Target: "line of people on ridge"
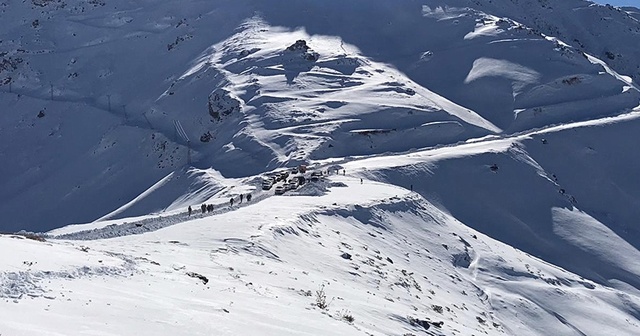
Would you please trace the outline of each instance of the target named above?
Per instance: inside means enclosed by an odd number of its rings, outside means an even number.
[[[203,213],[213,212],[214,208],[214,204],[209,204],[203,203],[200,208],[201,208],[201,213],[205,214]],[[252,198],[252,196],[250,193],[246,195],[246,202],[250,202]],[[241,204],[245,198],[245,194],[240,194],[239,199]],[[188,209],[188,214],[190,217],[193,212],[193,210],[191,206],[189,206]],[[233,206],[234,202],[233,196],[230,200],[230,206]]]

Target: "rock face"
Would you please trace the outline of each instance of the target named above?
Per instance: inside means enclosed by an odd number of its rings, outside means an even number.
[[[319,58],[319,54],[312,50],[307,44],[306,40],[297,40],[295,43],[286,48],[286,51],[291,52],[299,52],[301,57],[306,60],[312,62],[316,62]]]
[[[217,121],[221,120],[224,117],[241,111],[242,101],[238,98],[233,96],[228,90],[222,89],[216,89],[209,95],[208,102],[208,110],[210,115]]]
[[[307,44],[305,40],[298,40],[293,44],[291,45],[285,50],[290,51],[306,51],[310,49]]]
[[[453,265],[457,267],[468,268],[470,266],[472,259],[468,252],[463,252],[458,254],[454,254],[452,257],[453,261]]]
[[[213,137],[213,136],[209,131],[200,136],[200,141],[204,143],[206,143],[210,141]]]

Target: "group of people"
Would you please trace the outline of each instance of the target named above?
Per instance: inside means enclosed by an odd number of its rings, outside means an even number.
[[[201,208],[202,213],[212,212],[214,209],[214,208],[213,204],[203,204],[202,203]]]
[[[214,204],[207,204],[205,203],[201,205],[201,211],[204,215],[204,213],[213,212],[214,208]],[[251,202],[252,196],[250,193],[246,195],[246,198],[247,202]],[[245,198],[245,194],[240,194],[239,199],[241,204]],[[188,209],[188,214],[190,217],[193,212],[193,210],[191,206],[189,206]],[[233,196],[230,200],[230,206],[233,206],[234,202]]]
[[[248,203],[249,201],[250,203],[252,196],[250,193],[246,195],[246,199]],[[240,203],[242,203],[245,197],[245,195],[244,194],[240,194],[239,197]],[[232,197],[230,200],[230,206],[233,206],[234,202],[234,198]]]

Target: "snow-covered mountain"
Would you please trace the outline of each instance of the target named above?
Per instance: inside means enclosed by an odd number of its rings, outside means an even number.
[[[561,38],[519,19],[524,12],[547,18],[549,4],[493,2],[491,6],[464,1],[408,1],[399,3],[352,1],[348,3],[330,2],[247,1],[185,2],[179,5],[168,2],[31,1],[3,3],[2,62],[2,105],[1,140],[0,209],[6,216],[5,230],[46,230],[72,222],[86,222],[116,212],[122,216],[143,214],[168,208],[193,183],[199,184],[198,176],[185,176],[182,167],[189,163],[199,169],[213,168],[227,177],[245,177],[278,167],[325,158],[386,153],[451,143],[490,134],[506,134],[560,123],[622,113],[638,105],[638,90],[629,77],[636,76],[638,44],[633,42],[640,24],[624,12],[581,1],[564,1],[549,19],[560,24],[568,14],[582,29],[564,29]],[[624,66],[603,56],[602,50],[614,41],[627,61]],[[591,18],[602,11],[616,13],[610,26]],[[565,36],[565,30],[579,35],[582,45]],[[157,183],[177,178],[181,180],[158,189]],[[617,36],[616,40],[594,36],[592,32]],[[142,194],[155,197],[145,202]]]
[[[596,5],[584,0],[262,1],[198,1],[0,0],[0,214],[1,232],[34,231],[45,235],[0,235],[1,335],[85,334],[128,335],[136,334],[383,335],[640,335],[640,232],[634,220],[640,216],[640,156],[634,148],[640,115],[640,9]],[[325,176],[279,196],[260,188],[265,175],[303,164]],[[201,203],[214,204],[213,212],[200,213]]]

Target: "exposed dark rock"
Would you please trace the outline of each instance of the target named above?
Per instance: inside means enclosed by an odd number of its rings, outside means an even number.
[[[215,120],[219,120],[223,117],[241,111],[241,102],[236,98],[231,96],[229,92],[223,89],[217,89],[209,95],[208,102],[208,112]]]
[[[616,58],[614,53],[610,52],[611,51],[606,51],[605,53],[606,57],[610,59],[610,60],[614,60]]]
[[[295,43],[286,48],[286,51],[290,52],[299,53],[304,60],[311,62],[315,62],[319,59],[319,55],[310,48],[305,40],[297,40]]]
[[[408,317],[408,319],[409,323],[413,326],[418,326],[423,328],[426,330],[427,330],[431,327],[430,322],[430,321],[412,317]]]
[[[310,49],[307,44],[305,40],[297,40],[294,44],[290,45],[286,50],[291,51],[306,51]]]
[[[208,278],[203,275],[193,272],[187,272],[186,274],[191,277],[194,278],[200,279],[203,283],[203,284],[207,284],[209,280],[208,279]]]
[[[200,141],[205,143],[210,141],[213,137],[211,133],[209,131],[200,136]]]
[[[454,266],[459,267],[467,268],[470,266],[472,259],[468,253],[469,252],[462,252],[464,253],[455,254],[451,257],[453,257],[453,261],[452,262]]]
[[[21,58],[19,57],[13,58],[15,57],[9,57],[7,58],[3,58],[0,62],[0,72],[17,70],[19,65],[25,61]]]

